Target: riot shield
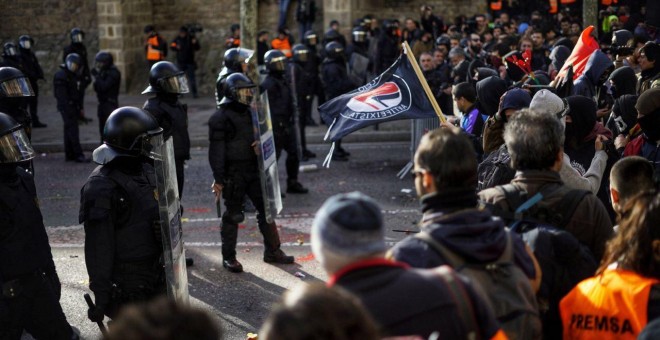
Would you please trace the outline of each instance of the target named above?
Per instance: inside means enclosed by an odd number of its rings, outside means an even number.
[[[352,53],[350,57],[349,64],[349,77],[356,83],[354,84],[362,85],[366,83],[369,60],[368,58],[357,53]]]
[[[162,136],[152,138],[152,157],[154,161],[154,167],[156,174],[163,249],[163,255],[168,295],[173,301],[186,305],[189,303],[188,285],[185,252],[183,242],[180,205],[173,149],[172,138],[163,143]]]
[[[298,159],[302,161],[302,136],[301,131],[300,111],[298,99],[297,77],[296,70],[295,66],[290,62],[287,66],[289,70],[290,75],[289,79],[291,86],[292,100],[294,108],[293,117],[294,115],[294,133],[296,140],[296,150]]]
[[[267,92],[264,92],[251,106],[251,112],[254,126],[255,140],[258,141],[258,160],[265,211],[265,218],[268,223],[273,223],[275,218],[282,210],[282,204],[274,137],[270,113],[269,108]]]

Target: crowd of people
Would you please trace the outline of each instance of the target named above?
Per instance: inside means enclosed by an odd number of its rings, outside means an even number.
[[[424,135],[416,149],[412,173],[422,212],[419,229],[389,248],[381,208],[375,199],[356,192],[331,196],[316,213],[311,230],[311,250],[329,278],[325,284],[304,285],[287,292],[271,312],[259,332],[259,339],[476,339],[616,339],[653,338],[660,333],[660,230],[653,231],[660,222],[660,69],[659,24],[623,6],[603,8],[598,29],[581,27],[578,14],[568,6],[550,17],[538,11],[512,17],[506,11],[457,17],[451,25],[426,5],[421,7],[419,20],[378,19],[371,14],[356,20],[348,42],[334,19],[323,36],[308,28],[314,2],[305,2],[300,45],[296,43],[281,19],[277,36],[269,42],[267,31],[259,32],[256,52],[240,48],[240,27],[233,24],[216,87],[217,110],[209,120],[209,160],[216,199],[225,198],[221,232],[223,267],[234,274],[244,271],[236,253],[237,233],[248,203],[253,203],[265,245],[263,261],[290,265],[295,259],[282,251],[276,223],[266,217],[250,106],[257,94],[267,92],[277,159],[286,151],[287,194],[304,194],[309,191],[298,181],[299,161],[316,157],[305,145],[305,127],[318,124],[312,118],[313,107],[364,84],[388,69],[401,53],[401,43],[409,44],[447,121]],[[81,191],[80,222],[84,224],[86,264],[95,301],[87,315],[94,323],[113,318],[107,339],[222,338],[220,327],[206,313],[154,298],[165,293],[158,197],[154,198],[152,140],[172,138],[178,197],[183,194],[184,164],[190,155],[186,105],[179,100],[180,94],[196,93],[194,51],[199,49],[194,27],[184,26],[169,48],[177,51],[177,65],[166,60],[167,44],[150,25],[145,53],[150,63],[149,85],[142,93],[152,95],[141,108],[117,106],[119,75],[108,52],[98,52],[93,69],[88,66],[82,30],[73,29],[54,83],[58,107],[64,119],[66,160],[87,163],[77,140],[77,121],[86,119],[82,105],[83,90],[93,81],[98,97],[102,146],[95,150],[93,159],[98,165]],[[5,43],[0,79],[0,204],[9,232],[0,233],[1,262],[0,337],[17,338],[25,330],[40,338],[75,339],[78,335],[68,323],[59,303],[60,284],[47,240],[31,174],[22,170],[31,166],[30,128],[40,121],[28,112],[26,103],[10,99],[35,95],[39,74],[38,62],[29,69],[31,38],[20,37],[21,54]],[[253,52],[264,74],[258,82],[244,74]],[[350,154],[338,142],[332,159],[346,162]],[[10,259],[27,256],[32,260],[19,266]]]

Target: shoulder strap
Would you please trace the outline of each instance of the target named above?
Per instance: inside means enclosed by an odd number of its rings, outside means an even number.
[[[502,254],[495,263],[512,263],[513,261],[513,242],[512,238],[511,231],[510,229],[505,228],[505,232],[507,240],[506,239],[506,244],[504,252]]]
[[[466,339],[478,339],[479,337],[478,326],[472,301],[469,296],[462,283],[453,270],[448,266],[445,265],[432,269],[432,272],[444,282],[449,289],[451,297],[455,303],[460,317],[466,329]]]
[[[569,223],[573,216],[578,206],[582,201],[591,191],[578,189],[573,189],[566,194],[562,197],[561,202],[558,208],[562,215],[562,221],[556,226],[562,229]]]
[[[427,243],[435,250],[441,254],[447,261],[449,265],[459,271],[465,266],[465,261],[459,256],[450,250],[432,237],[427,231],[422,231],[416,234],[415,233],[415,238],[422,240]]]

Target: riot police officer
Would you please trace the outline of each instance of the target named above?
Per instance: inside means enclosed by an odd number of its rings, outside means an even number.
[[[291,87],[284,75],[286,67],[286,57],[283,52],[276,50],[270,50],[265,55],[265,61],[268,74],[261,86],[261,92],[267,91],[268,95],[268,100],[271,114],[277,158],[279,160],[282,150],[285,150],[287,154],[286,164],[287,180],[287,193],[300,194],[308,193],[308,189],[298,182],[299,165],[300,161],[298,157],[297,148],[298,147],[295,135],[294,115],[293,99]]]
[[[321,80],[319,75],[322,59],[320,56],[318,49],[318,39],[316,33],[310,30],[305,33],[304,40],[304,44],[308,47],[309,51],[307,61],[305,65],[305,76],[312,85],[311,89],[312,95],[306,103],[308,107],[302,111],[307,112],[308,116],[303,119],[308,126],[316,126],[317,124],[312,117],[313,96],[317,96],[317,104],[319,106],[325,102],[325,95]]]
[[[156,96],[148,99],[142,108],[154,116],[164,131],[163,135],[166,141],[170,136],[173,140],[174,153],[179,196],[181,199],[184,186],[184,164],[186,160],[190,159],[190,141],[188,129],[188,124],[187,105],[179,102],[179,95],[184,94],[189,92],[188,82],[185,74],[177,66],[170,62],[166,61],[161,61],[152,66],[149,76],[149,85],[141,94],[156,94]]]
[[[7,67],[12,67],[17,69],[23,72],[24,68],[20,55],[16,46],[13,42],[8,42],[3,45],[2,61],[0,66]]]
[[[44,80],[44,73],[35,54],[32,50],[34,43],[33,39],[28,35],[21,35],[19,38],[19,52],[23,67],[24,67],[23,71],[29,80],[35,96],[28,99],[28,106],[31,117],[33,128],[44,128],[48,126],[41,122],[37,114],[39,90],[38,80]]]
[[[84,156],[80,143],[78,121],[82,109],[80,99],[84,91],[83,82],[83,77],[81,73],[82,61],[81,57],[75,53],[71,53],[65,59],[65,64],[60,65],[60,69],[54,74],[54,95],[57,101],[57,109],[62,116],[64,124],[64,135],[65,157],[65,161],[72,161],[80,163],[89,162],[90,160]]]
[[[84,116],[84,97],[86,88],[92,83],[90,68],[88,64],[88,60],[87,49],[83,42],[84,36],[84,32],[79,28],[73,28],[70,32],[70,36],[71,44],[63,48],[63,60],[66,64],[66,59],[68,55],[74,53],[78,55],[80,59],[79,70],[81,91],[80,91],[78,100],[80,109],[78,119],[86,123],[91,121],[91,119]]]
[[[111,112],[118,108],[118,98],[121,76],[119,70],[114,66],[112,54],[100,50],[95,57],[95,67],[90,71],[94,79],[93,88],[97,94],[98,104],[97,113],[99,121],[99,128],[101,143],[103,142],[103,130],[107,119]]]
[[[296,44],[293,48],[293,62],[289,64],[294,79],[290,80],[293,85],[295,81],[297,105],[300,117],[300,125],[299,123],[302,152],[302,161],[307,161],[311,158],[315,158],[316,154],[307,149],[306,136],[305,128],[308,124],[307,120],[311,118],[311,105],[310,101],[312,100],[314,85],[312,82],[314,78],[307,75],[305,67],[309,59],[310,51],[306,45],[302,44]]]
[[[144,110],[133,107],[122,107],[112,112],[107,121],[103,137],[104,143],[93,152],[93,159],[99,166],[91,173],[81,192],[80,223],[84,223],[85,237],[85,257],[89,280],[89,287],[95,294],[95,307],[88,309],[88,318],[95,322],[102,321],[105,314],[112,319],[124,304],[147,300],[165,293],[164,269],[160,261],[163,251],[161,236],[156,177],[150,153],[153,140],[161,137],[163,131],[153,117]]]
[[[213,190],[218,200],[221,194],[225,201],[226,210],[223,215],[221,231],[223,266],[231,272],[242,272],[243,268],[236,258],[236,246],[238,230],[238,223],[244,220],[244,197],[247,195],[256,207],[258,227],[264,238],[265,250],[263,260],[270,263],[290,264],[294,262],[294,258],[285,254],[280,248],[280,241],[276,224],[266,222],[264,202],[256,153],[255,148],[257,144],[253,130],[252,118],[249,107],[255,94],[256,86],[248,77],[241,73],[234,73],[226,79],[225,94],[219,110],[214,113],[209,120],[209,161],[214,177]]]
[[[30,161],[35,155],[22,126],[8,115],[0,112],[0,285],[2,289],[0,293],[0,339],[20,339],[24,330],[37,339],[78,339],[67,321],[59,302],[61,289],[39,205],[34,181],[32,175],[17,164]]]
[[[216,89],[215,93],[216,103],[216,109],[219,109],[222,100],[224,96],[223,82],[228,76],[234,73],[244,73],[246,70],[247,62],[252,55],[253,51],[237,47],[228,49],[224,54],[223,61],[224,67],[218,75],[216,82]]]
[[[26,98],[34,95],[29,79],[18,69],[11,67],[0,67],[0,112],[6,113],[23,126],[29,139],[31,136],[31,121],[30,116],[27,110],[27,103]]]

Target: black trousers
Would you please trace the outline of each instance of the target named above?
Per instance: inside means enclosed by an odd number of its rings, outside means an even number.
[[[67,160],[74,160],[79,157],[83,156],[82,149],[79,138],[79,132],[78,121],[80,110],[73,108],[60,112],[64,123],[64,137],[65,155]]]
[[[67,321],[59,302],[60,294],[60,282],[56,275],[33,274],[28,277],[23,278],[16,285],[21,292],[16,297],[4,297],[0,295],[0,339],[20,339],[24,329],[36,339],[71,339],[73,335],[72,329]]]
[[[286,169],[288,182],[297,181],[300,161],[297,152],[297,143],[294,128],[291,123],[285,123],[274,120],[273,122],[275,149],[276,147],[276,155],[278,162],[283,150],[287,152]]]
[[[222,255],[224,260],[236,259],[236,248],[238,232],[238,223],[242,221],[244,216],[244,197],[247,195],[254,205],[257,211],[257,221],[259,229],[263,236],[266,253],[273,252],[280,248],[280,241],[278,232],[275,223],[270,224],[266,222],[263,194],[261,188],[261,181],[256,166],[253,165],[248,168],[235,168],[228,172],[228,176],[222,192],[224,202],[226,209],[222,217],[221,233],[222,249]]]
[[[28,106],[32,121],[34,123],[40,122],[37,112],[38,102],[39,90],[37,81],[35,78],[34,80],[30,79],[30,83],[35,95],[33,97],[29,97],[27,98]]]
[[[180,197],[181,200],[183,191],[185,178],[184,173],[185,158],[181,157],[176,157],[175,155],[175,167],[177,180],[179,199]]]
[[[97,107],[97,114],[99,122],[99,134],[101,141],[101,145],[103,142],[103,132],[105,124],[109,116],[114,110],[118,108],[118,104],[116,102],[112,102],[104,101],[99,103]]]

